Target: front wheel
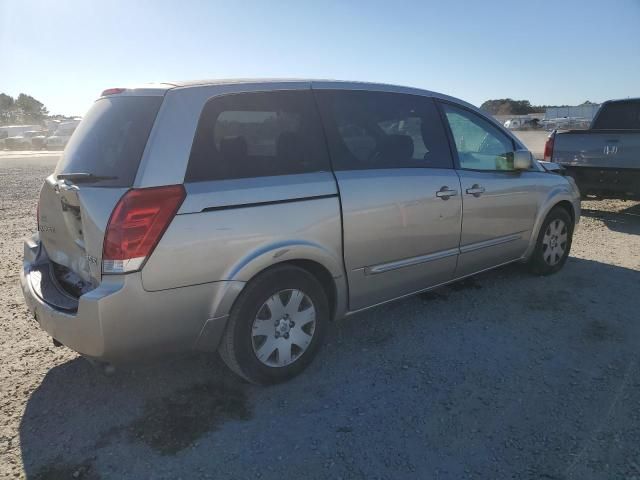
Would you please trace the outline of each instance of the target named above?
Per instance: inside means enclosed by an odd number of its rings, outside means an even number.
[[[219,350],[220,355],[229,368],[252,383],[267,384],[282,382],[300,373],[311,362],[322,343],[329,320],[328,302],[323,288],[316,278],[305,270],[291,265],[275,267],[259,275],[247,285],[234,305]]]
[[[532,257],[529,261],[529,265],[532,272],[539,275],[547,275],[555,273],[563,267],[568,257],[572,243],[573,227],[573,222],[570,215],[564,208],[556,207],[549,212],[540,230]]]

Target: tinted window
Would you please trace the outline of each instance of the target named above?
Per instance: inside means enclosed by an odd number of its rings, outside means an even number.
[[[187,181],[215,180],[305,173],[330,169],[320,123],[310,91],[278,91],[269,92],[233,94],[214,98],[205,105],[197,128],[186,177]]]
[[[640,101],[629,101],[625,102],[614,102],[604,105],[596,117],[592,128],[597,129],[640,129]]]
[[[100,182],[100,186],[129,186],[133,184],[148,137],[163,98],[159,96],[140,97],[130,96],[100,98],[95,102],[73,134],[56,168],[56,173],[89,173],[99,176],[112,176],[117,178]]]
[[[443,108],[453,136],[461,168],[480,170],[507,171],[514,169],[513,160],[514,145],[510,138],[489,122],[480,116],[465,109],[456,107],[443,102]]]
[[[412,95],[378,92],[354,91],[318,91],[317,95],[322,116],[326,126],[330,151],[335,168],[339,170],[425,167],[430,168],[452,168],[452,162],[443,126],[435,105],[430,98]]]

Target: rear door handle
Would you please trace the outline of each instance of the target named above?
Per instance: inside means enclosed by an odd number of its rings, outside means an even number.
[[[483,193],[485,192],[485,188],[477,184],[475,184],[470,188],[466,189],[466,193],[472,195],[476,197],[478,197]]]
[[[443,200],[448,200],[450,197],[458,195],[458,191],[454,189],[449,189],[449,187],[447,186],[442,186],[440,190],[436,192],[436,197],[440,198]]]

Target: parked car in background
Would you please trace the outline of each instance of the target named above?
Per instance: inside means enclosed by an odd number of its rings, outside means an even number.
[[[31,137],[31,146],[33,150],[40,150],[45,148],[46,138],[51,135],[49,131],[42,131]]]
[[[509,119],[504,122],[504,127],[513,130],[526,130],[537,129],[541,128],[540,120],[537,118],[530,118],[521,117]]]
[[[503,124],[505,128],[511,129],[515,129],[520,128],[524,120],[519,118],[514,118],[506,120]]]
[[[560,133],[553,131],[546,142],[544,158],[562,165],[575,180],[583,196],[594,196],[598,198],[611,198],[634,199],[640,198],[640,99],[627,99],[605,102],[599,109],[588,130],[572,130]]]
[[[46,179],[39,196],[38,233],[26,241],[21,281],[26,302],[41,327],[58,342],[94,359],[117,362],[184,349],[218,350],[228,366],[239,375],[258,384],[281,382],[301,372],[313,359],[332,320],[512,262],[526,262],[535,274],[551,274],[562,268],[569,254],[574,227],[580,216],[579,192],[571,179],[545,171],[514,135],[472,105],[445,95],[417,89],[377,84],[318,81],[246,81],[165,83],[137,89],[107,89],[95,103],[71,139],[53,174]]]
[[[53,135],[46,138],[44,142],[45,148],[49,150],[60,150],[64,149],[70,138],[73,133],[78,125],[80,121],[75,121],[61,123],[56,130]]]
[[[11,136],[5,139],[5,148],[11,150],[28,150],[33,148],[32,139],[37,136],[41,136],[43,132],[39,130],[33,130],[24,132],[20,135],[15,136]]]
[[[9,149],[24,149],[32,147],[32,138],[43,133],[42,127],[38,125],[12,125],[8,126],[0,126],[0,148]]]

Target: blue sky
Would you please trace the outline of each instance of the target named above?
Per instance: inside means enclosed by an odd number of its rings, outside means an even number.
[[[313,77],[387,82],[429,89],[459,97],[477,105],[490,98],[528,99],[535,104],[571,104],[640,95],[640,0],[472,1],[332,1],[238,1],[29,0],[0,0],[0,91],[14,96],[23,91],[43,101],[52,113],[83,114],[103,88],[174,79],[249,77]]]

